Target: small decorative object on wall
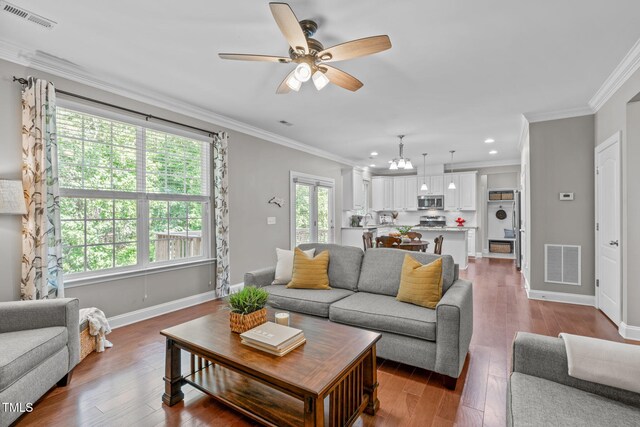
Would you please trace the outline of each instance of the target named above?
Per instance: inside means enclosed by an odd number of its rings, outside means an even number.
[[[284,199],[274,196],[267,202],[270,204],[274,204],[278,206],[278,207],[282,207],[283,206],[285,202]]]
[[[455,221],[458,225],[460,227],[464,226],[464,223],[467,221],[463,218],[459,217],[455,219]]]

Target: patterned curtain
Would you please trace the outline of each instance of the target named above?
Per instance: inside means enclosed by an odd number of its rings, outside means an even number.
[[[55,110],[55,90],[53,84],[44,80],[29,77],[28,82],[22,93],[22,176],[24,195],[27,207],[27,214],[22,217],[22,236],[23,244],[21,290],[21,299],[28,300],[63,297],[62,262],[56,135]]]
[[[230,286],[229,249],[229,219],[228,196],[228,134],[225,132],[219,132],[214,138],[213,154],[214,159],[213,163],[214,193],[214,213],[216,233],[216,296],[220,297],[228,295]]]

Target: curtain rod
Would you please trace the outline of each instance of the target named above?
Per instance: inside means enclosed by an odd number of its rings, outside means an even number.
[[[57,89],[55,92],[61,94],[80,99],[105,106],[127,112],[139,115],[144,117],[146,121],[152,120],[156,120],[194,130],[208,134],[210,137],[217,136],[218,132],[211,131],[182,123],[148,114],[135,110],[123,107],[81,95]],[[29,83],[26,79],[13,76],[13,81],[19,83],[24,86]]]

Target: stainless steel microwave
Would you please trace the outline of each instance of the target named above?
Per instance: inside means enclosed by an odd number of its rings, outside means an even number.
[[[421,210],[444,210],[444,195],[422,195],[418,197],[418,209]]]

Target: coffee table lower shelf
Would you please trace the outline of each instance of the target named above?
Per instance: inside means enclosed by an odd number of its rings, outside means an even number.
[[[250,378],[218,365],[212,364],[188,376],[184,377],[183,381],[249,417],[265,425],[277,427],[282,426],[299,426],[304,425],[304,402]]]

